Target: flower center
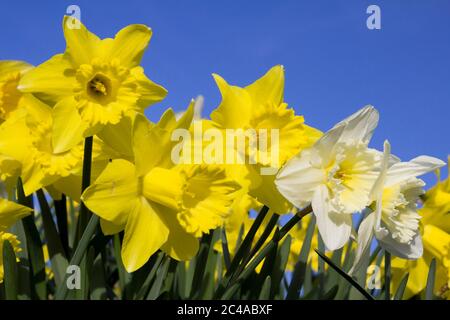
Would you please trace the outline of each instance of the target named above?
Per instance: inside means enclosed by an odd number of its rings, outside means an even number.
[[[112,82],[108,77],[104,75],[99,73],[94,76],[87,84],[87,91],[89,96],[96,101],[100,103],[106,102],[110,100],[112,95]]]

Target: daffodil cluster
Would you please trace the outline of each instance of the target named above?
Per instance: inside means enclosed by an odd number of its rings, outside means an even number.
[[[179,114],[168,108],[156,123],[149,120],[144,115],[145,108],[164,100],[167,90],[149,79],[140,63],[152,35],[151,29],[143,25],[130,25],[119,31],[114,38],[99,39],[80,22],[76,29],[66,16],[62,22],[67,48],[36,67],[21,61],[0,61],[0,179],[5,191],[0,203],[0,257],[3,241],[8,240],[18,253],[21,243],[9,230],[17,221],[32,213],[33,209],[13,202],[21,191],[26,198],[38,192],[60,202],[68,197],[100,219],[101,232],[105,236],[121,234],[120,259],[126,271],[131,273],[143,267],[158,251],[177,261],[189,261],[198,254],[200,239],[214,230],[222,228],[228,240],[228,248],[216,243],[215,250],[233,257],[242,255],[240,245],[255,222],[253,211],[270,212],[261,222],[262,228],[254,232],[250,246],[262,242],[254,254],[278,240],[279,215],[291,215],[303,209],[305,214],[312,213],[286,231],[293,239],[286,263],[289,270],[294,270],[301,251],[309,255],[305,262],[318,270],[318,256],[310,252],[322,242],[328,251],[341,249],[352,250],[351,240],[357,244],[351,274],[358,271],[374,240],[387,251],[398,257],[393,260],[393,267],[418,273],[408,290],[414,295],[424,288],[423,270],[433,256],[439,261],[437,291],[447,291],[449,286],[449,181],[442,181],[424,195],[424,182],[417,177],[444,166],[441,160],[427,156],[420,156],[406,162],[391,154],[391,145],[386,139],[383,152],[368,145],[380,118],[378,112],[373,106],[366,106],[337,124],[324,134],[311,126],[284,101],[284,66],[274,66],[252,84],[242,87],[232,85],[217,74],[212,75],[223,99],[207,118],[201,115],[202,99],[191,102],[187,109]],[[360,212],[364,217],[358,228],[354,228],[354,216]],[[306,238],[313,244],[307,252],[301,250]],[[418,203],[422,196],[426,201],[419,211]],[[236,140],[251,143],[240,148]],[[0,281],[3,277],[3,267],[0,259]],[[251,260],[243,259],[242,269]],[[232,279],[239,275],[224,273]],[[198,134],[199,128],[209,134]]]

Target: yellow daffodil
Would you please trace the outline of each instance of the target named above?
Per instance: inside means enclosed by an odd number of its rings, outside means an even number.
[[[181,128],[189,128],[193,114],[192,105],[178,122],[172,110],[168,110],[156,125],[152,124],[142,115],[136,116],[133,127],[133,145],[135,164],[125,160],[113,160],[94,183],[82,195],[83,201],[90,210],[101,217],[102,230],[106,234],[113,234],[125,229],[125,234],[122,247],[122,259],[128,272],[132,272],[141,267],[155,251],[161,249],[175,259],[186,260],[192,257],[198,250],[198,237],[203,233],[221,226],[229,213],[238,185],[226,177],[225,171],[219,167],[200,165],[174,165],[170,156],[175,143],[170,140],[172,131]]]
[[[373,107],[367,106],[338,124],[319,139],[312,148],[304,150],[290,160],[286,164],[279,172],[276,178],[276,185],[281,194],[295,206],[300,208],[307,204],[311,203],[316,219],[319,231],[328,250],[333,250],[343,247],[350,237],[352,228],[352,214],[360,211],[370,204],[370,192],[378,176],[379,166],[381,156],[379,151],[367,147],[378,121],[378,112]]]
[[[68,27],[68,19],[74,18],[65,17],[63,23],[64,34],[66,41],[66,50],[64,54],[58,54],[29,72],[20,80],[19,89],[24,92],[32,92],[42,99],[56,104],[53,108],[54,126],[62,129],[54,131],[53,147],[58,153],[66,151],[79,143],[82,136],[90,136],[100,132],[106,126],[117,125],[126,118],[133,117],[136,112],[141,113],[151,104],[162,100],[166,94],[166,90],[148,79],[145,75],[143,69],[139,64],[152,35],[152,30],[143,25],[129,25],[117,33],[114,39],[108,38],[102,40],[87,30],[83,24],[79,21],[79,28]]]
[[[18,110],[20,110],[24,106],[29,95],[24,95],[17,89],[19,81],[24,74],[32,68],[30,64],[20,61],[0,61],[0,123],[6,120]]]
[[[28,215],[33,211],[31,209],[7,200],[0,198],[0,284],[3,280],[4,271],[3,268],[3,241],[9,241],[13,248],[16,253],[20,252],[21,248],[19,247],[20,243],[16,235],[12,234],[7,231],[15,222]]]
[[[372,190],[371,198],[375,201],[375,211],[369,214],[362,222],[358,231],[358,247],[353,269],[356,270],[359,266],[360,259],[363,254],[367,254],[374,235],[382,248],[396,256],[409,259],[419,259],[423,253],[423,245],[419,228],[420,215],[417,211],[417,204],[425,183],[416,177],[437,169],[445,164],[443,161],[429,156],[419,156],[407,162],[398,162],[391,163],[390,145],[387,140],[384,145],[384,155],[380,173]]]
[[[321,133],[317,130],[305,125],[303,117],[295,115],[294,110],[289,108],[283,100],[284,90],[284,68],[278,65],[269,70],[264,76],[249,86],[242,88],[230,85],[218,75],[213,74],[222,96],[222,100],[218,108],[211,113],[211,118],[214,126],[223,130],[242,130],[243,133],[252,132],[258,141],[265,140],[264,149],[259,142],[253,149],[247,148],[245,156],[248,173],[251,183],[250,194],[275,212],[284,213],[289,211],[290,206],[277,190],[274,185],[274,175],[260,175],[264,168],[277,170],[291,157],[296,154],[302,149],[310,146],[317,140]],[[271,157],[273,151],[277,153],[275,157]],[[273,141],[271,133],[276,133]]]
[[[28,195],[43,187],[52,185],[55,189],[65,193],[75,199],[79,199],[82,173],[83,149],[83,141],[63,152],[57,152],[54,147],[53,140],[56,131],[64,131],[64,128],[58,128],[54,121],[51,108],[36,98],[29,97],[21,113],[5,121],[0,127],[0,154],[6,164],[8,159],[11,164],[8,169],[4,164],[3,180],[10,185],[14,185],[19,175],[22,177],[25,194]],[[113,157],[114,152],[105,146],[99,139],[95,137],[93,156],[93,177],[96,177],[108,162],[109,158]],[[70,132],[66,132],[66,136],[70,136]]]

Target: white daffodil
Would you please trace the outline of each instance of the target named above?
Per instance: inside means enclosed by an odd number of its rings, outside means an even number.
[[[328,250],[334,250],[343,246],[350,238],[352,227],[352,214],[361,211],[371,203],[370,194],[379,173],[379,168],[382,156],[381,152],[368,148],[368,144],[378,123],[379,116],[377,110],[371,106],[367,106],[339,123],[318,140],[314,146],[303,151],[288,161],[278,174],[275,182],[280,193],[295,206],[299,208],[311,203],[316,218],[319,231]]]
[[[353,273],[361,266],[362,256],[368,254],[374,235],[383,248],[392,254],[405,259],[417,259],[422,256],[423,248],[419,227],[420,216],[417,211],[417,203],[423,191],[424,182],[416,177],[437,169],[445,165],[444,161],[428,156],[419,156],[408,162],[396,162],[390,166],[390,145],[387,140],[384,145],[384,154],[380,173],[370,196],[375,203],[375,211],[370,213],[361,223],[358,232],[358,246],[355,261],[351,271]]]

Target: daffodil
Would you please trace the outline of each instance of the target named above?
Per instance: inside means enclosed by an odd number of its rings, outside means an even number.
[[[378,151],[368,148],[368,144],[378,121],[378,112],[373,107],[367,106],[338,124],[324,135],[310,148],[304,150],[287,162],[277,175],[275,183],[281,194],[295,206],[299,208],[311,203],[316,219],[319,231],[327,248],[333,250],[340,248],[349,240],[352,228],[352,214],[360,211],[370,204],[370,191],[378,176],[379,166],[381,156]]]
[[[405,293],[403,298],[409,298],[419,293],[425,289],[430,265],[432,258],[436,259],[436,269],[434,294],[440,297],[450,299],[450,216],[448,212],[450,204],[450,199],[446,196],[450,194],[449,177],[445,181],[440,181],[425,193],[423,206],[419,211],[421,218],[421,233],[423,245],[423,256],[416,260],[409,260],[396,257],[392,260],[393,284],[393,290],[397,287],[407,272],[409,276]]]
[[[126,270],[131,272],[141,267],[157,249],[161,249],[175,259],[186,260],[194,256],[198,249],[198,236],[222,225],[229,213],[238,185],[226,177],[225,171],[219,167],[200,165],[174,165],[170,156],[174,143],[170,139],[172,131],[181,128],[188,128],[192,120],[193,110],[192,105],[178,122],[171,108],[165,113],[158,124],[152,124],[142,115],[136,116],[133,127],[133,145],[135,164],[125,160],[113,160],[94,183],[82,194],[82,200],[91,211],[100,216],[102,229],[105,234],[114,234],[124,229],[125,233],[121,254]]]
[[[139,64],[152,35],[152,31],[144,25],[130,25],[119,31],[114,39],[108,38],[102,40],[92,33],[79,21],[79,28],[69,27],[68,20],[73,18],[65,17],[63,23],[64,34],[66,41],[66,50],[64,54],[58,54],[29,72],[20,80],[19,89],[23,92],[30,92],[42,99],[55,104],[53,110],[54,126],[61,129],[54,132],[53,146],[58,153],[66,151],[79,143],[82,137],[91,136],[102,131],[105,127],[117,125],[133,117],[135,113],[142,113],[147,106],[163,99],[167,91],[147,78],[143,69]],[[123,135],[130,134],[123,131]]]
[[[417,210],[417,204],[425,183],[417,177],[445,165],[444,161],[428,156],[419,156],[407,162],[399,162],[391,163],[390,145],[387,140],[384,145],[384,155],[380,173],[372,190],[371,199],[375,201],[375,210],[362,221],[358,231],[358,247],[354,264],[352,271],[358,269],[361,258],[368,251],[374,235],[382,248],[396,256],[408,259],[419,259],[423,253],[423,246],[419,226],[420,216]]]
[[[16,253],[21,252],[20,242],[17,238],[17,236],[7,231],[15,222],[28,215],[33,211],[30,208],[20,205],[8,200],[0,198],[0,284],[3,280],[4,271],[3,268],[3,241],[9,241],[13,248]]]
[[[20,80],[23,75],[33,67],[29,64],[21,61],[0,61],[0,123],[6,120],[18,110],[22,109],[29,95],[23,95],[17,88]]]
[[[243,88],[228,84],[223,78],[216,74],[213,75],[221,93],[222,100],[219,106],[210,114],[214,126],[222,130],[232,129],[243,131],[244,135],[248,132],[254,135],[258,143],[251,148],[247,146],[244,157],[248,173],[248,178],[251,182],[250,194],[263,204],[275,212],[284,213],[289,212],[290,206],[277,190],[274,185],[274,174],[260,174],[266,169],[276,172],[287,160],[304,148],[311,146],[322,133],[304,124],[304,118],[295,114],[294,110],[289,108],[283,99],[284,91],[284,68],[279,65],[272,68],[262,77],[250,85]]]
[[[83,141],[63,152],[57,152],[54,142],[55,131],[61,130],[55,124],[51,108],[36,98],[29,97],[22,111],[17,115],[6,120],[0,127],[0,155],[3,165],[2,180],[10,186],[15,184],[19,176],[22,178],[25,194],[29,195],[43,187],[49,187],[49,192],[53,189],[67,194],[75,199],[79,199],[81,186],[83,151]],[[96,177],[114,155],[113,151],[106,147],[96,136],[94,140],[93,163],[93,171],[92,176]],[[66,132],[66,136],[70,136],[70,132]]]

